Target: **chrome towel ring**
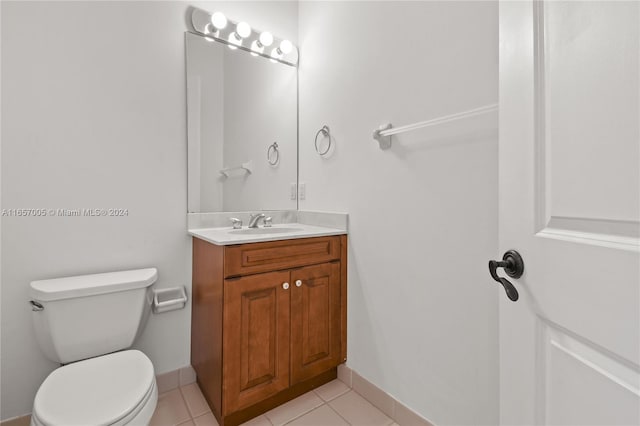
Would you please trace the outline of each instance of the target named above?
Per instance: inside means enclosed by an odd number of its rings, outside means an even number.
[[[319,130],[318,131],[315,136],[315,147],[316,151],[319,155],[323,156],[327,154],[331,148],[332,142],[330,133],[330,129],[327,125],[323,125],[323,127]],[[326,139],[328,137],[329,141],[327,147],[324,151],[321,151],[318,145],[318,138],[321,133]]]
[[[267,156],[268,163],[273,166],[277,165],[279,161],[279,151],[277,142],[275,142],[268,147]]]

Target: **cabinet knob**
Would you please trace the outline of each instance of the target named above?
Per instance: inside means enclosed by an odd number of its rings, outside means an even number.
[[[296,279],[295,284],[297,287],[301,287],[302,286],[302,282],[301,280],[297,280]]]
[[[289,283],[286,282],[282,284],[283,289],[287,290],[288,288],[289,290]]]

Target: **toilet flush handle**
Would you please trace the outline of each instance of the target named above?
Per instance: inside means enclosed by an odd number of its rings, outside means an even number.
[[[29,303],[31,304],[32,310],[33,311],[40,311],[44,310],[44,306],[40,303],[36,301],[32,300],[30,300]]]

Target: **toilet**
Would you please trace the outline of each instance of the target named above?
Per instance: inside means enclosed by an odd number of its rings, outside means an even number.
[[[33,322],[38,342],[46,357],[63,365],[48,376],[41,385],[35,397],[31,419],[31,426],[148,425],[157,404],[157,389],[153,365],[148,357],[140,351],[129,349],[144,328],[150,312],[153,296],[151,289],[157,278],[157,270],[153,268],[34,281],[30,285],[30,291]]]

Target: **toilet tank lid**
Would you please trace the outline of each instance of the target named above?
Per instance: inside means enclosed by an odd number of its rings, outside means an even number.
[[[96,274],[32,281],[30,284],[30,293],[31,297],[39,301],[48,301],[96,295],[147,287],[153,284],[157,279],[157,268],[140,269]]]

